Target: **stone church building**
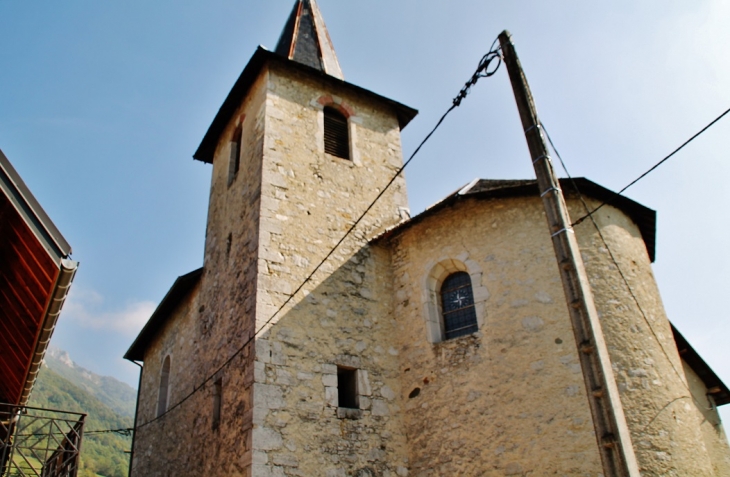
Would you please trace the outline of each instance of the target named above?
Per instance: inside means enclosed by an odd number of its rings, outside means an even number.
[[[405,179],[399,176],[358,226],[304,285],[300,286],[403,164],[400,134],[417,113],[414,109],[345,81],[321,15],[314,0],[298,0],[274,52],[259,47],[237,80],[193,157],[213,167],[203,267],[177,279],[125,356],[142,363],[131,471],[133,476],[343,476],[603,476],[589,404],[557,263],[535,181],[475,180],[414,218],[409,218]],[[594,217],[636,297],[635,301],[590,221],[575,228],[602,325],[629,430],[643,476],[730,476],[730,450],[716,407],[730,402],[730,392],[667,319],[651,269],[655,246],[655,211],[621,196]],[[589,179],[577,179],[578,188],[592,208],[615,195]],[[585,212],[572,183],[561,183],[573,218]]]

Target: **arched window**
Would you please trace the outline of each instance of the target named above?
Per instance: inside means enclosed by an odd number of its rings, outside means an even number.
[[[324,108],[324,146],[325,152],[334,156],[345,159],[350,159],[350,150],[348,126],[348,120],[340,111],[335,108],[329,106]]]
[[[168,355],[164,360],[160,377],[160,381],[158,398],[157,417],[161,416],[167,411],[168,403],[168,395],[170,368],[170,356]]]
[[[444,336],[446,340],[473,333],[478,330],[471,279],[468,273],[460,271],[449,275],[443,282],[441,289],[441,306],[443,322]]]

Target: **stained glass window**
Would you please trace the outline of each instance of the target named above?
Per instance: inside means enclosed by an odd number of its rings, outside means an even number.
[[[444,281],[441,287],[441,301],[444,329],[444,338],[446,340],[473,333],[478,330],[471,280],[469,274],[465,272],[457,272],[448,276]]]

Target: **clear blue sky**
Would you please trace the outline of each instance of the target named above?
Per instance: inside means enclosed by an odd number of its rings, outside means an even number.
[[[185,2],[166,0],[31,2],[0,0],[0,145],[69,242],[81,267],[52,343],[69,351],[79,364],[98,373],[114,375],[136,386],[137,369],[120,358],[176,277],[201,266],[211,167],[190,158],[226,95],[258,44],[273,48],[294,0]],[[421,113],[403,133],[404,155],[408,155],[450,103],[501,29],[511,30],[542,117],[574,176],[584,176],[617,191],[730,106],[730,27],[730,4],[722,0],[570,1],[354,1],[319,0],[320,5],[347,80],[419,109]],[[728,218],[730,163],[728,117],[625,195],[658,211],[657,260],[654,269],[669,316],[723,379],[730,384],[730,327],[725,299],[729,282]],[[474,178],[531,178],[533,174],[505,70],[493,78],[481,81],[406,172],[412,209],[416,213]]]

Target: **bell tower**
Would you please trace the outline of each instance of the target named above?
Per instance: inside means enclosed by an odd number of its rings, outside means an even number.
[[[399,176],[353,232],[319,269],[315,269],[403,165],[400,132],[417,113],[411,108],[344,81],[338,58],[315,0],[297,0],[274,52],[258,48],[219,110],[194,157],[213,166],[203,272],[198,300],[200,369],[214,369],[244,343],[250,343],[233,364],[222,370],[216,390],[221,408],[217,426],[220,454],[214,459],[218,466],[232,461],[225,456],[242,453],[238,443],[243,441],[249,462],[236,461],[254,475],[279,475],[284,461],[295,465],[301,475],[335,475],[373,467],[362,447],[383,456],[377,475],[387,470],[394,474],[407,466],[404,437],[387,444],[380,435],[402,435],[395,405],[371,395],[383,386],[388,397],[397,388],[395,355],[375,358],[376,341],[391,333],[389,299],[378,301],[379,290],[389,284],[389,257],[369,247],[368,240],[408,216],[405,179]],[[354,393],[349,401],[337,395],[340,373],[349,372]],[[309,445],[332,449],[332,461],[325,463],[305,450]],[[343,426],[354,430],[340,443]]]

